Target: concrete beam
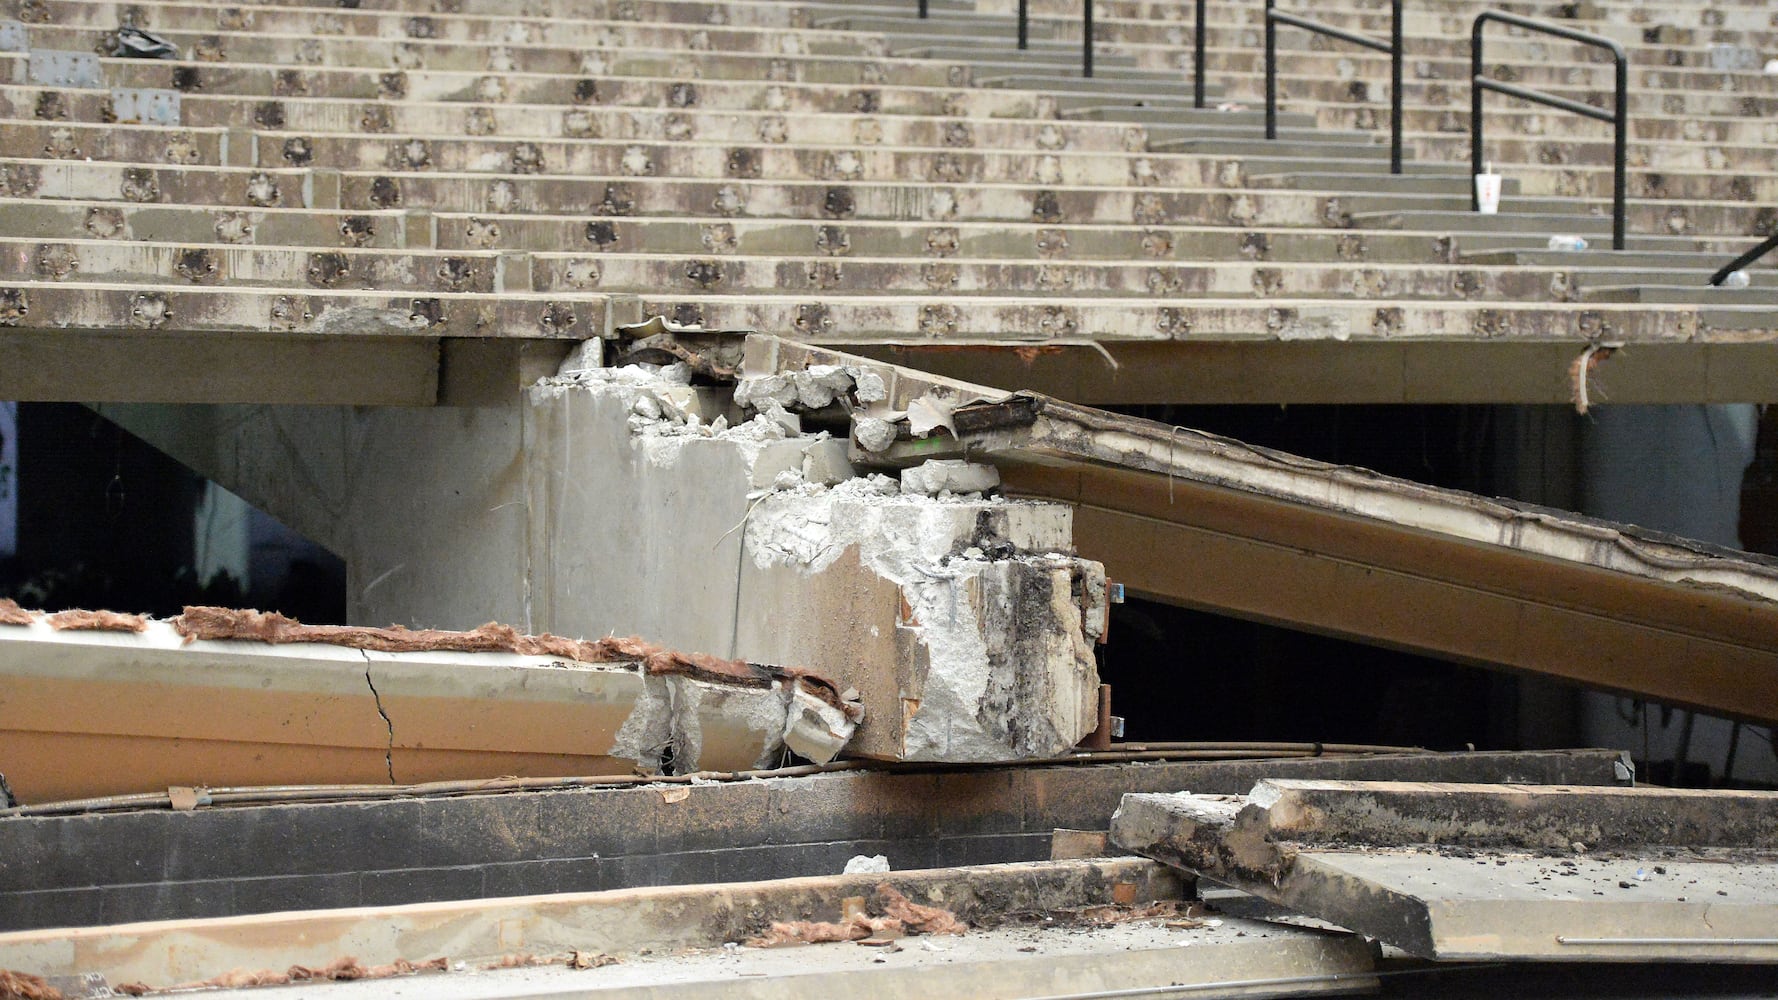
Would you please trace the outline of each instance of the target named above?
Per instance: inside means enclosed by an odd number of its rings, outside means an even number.
[[[288,337],[234,333],[224,335],[164,334],[134,331],[69,330],[8,330],[0,340],[0,397],[23,401],[81,401],[187,403],[329,403],[347,405],[431,406],[438,398],[439,341],[435,338]]]
[[[1112,822],[1113,843],[1221,881],[1309,916],[1382,940],[1422,958],[1583,961],[1778,962],[1778,939],[1770,934],[1778,908],[1778,855],[1693,847],[1590,853],[1594,845],[1578,842],[1541,856],[1515,851],[1482,855],[1465,846],[1449,852],[1436,842],[1384,847],[1362,842],[1338,846],[1288,841],[1293,805],[1262,785],[1250,796],[1127,795]],[[1490,823],[1490,801],[1476,814],[1465,810],[1474,800],[1447,802],[1450,826],[1460,827],[1473,818]],[[1273,803],[1285,806],[1281,830],[1272,830],[1269,813]]]
[[[517,954],[549,956],[587,950],[626,958],[643,950],[671,952],[692,948],[717,948],[764,934],[772,921],[839,921],[851,896],[873,902],[885,884],[920,904],[939,904],[964,920],[994,918],[1013,911],[1179,899],[1183,891],[1177,875],[1149,861],[1126,858],[794,879],[713,886],[666,887],[389,907],[280,913],[241,917],[0,933],[0,967],[48,976],[102,974],[112,983],[142,982],[161,987],[201,980],[235,969],[283,970],[298,964],[321,968],[347,955],[368,966],[439,958],[480,962]]]
[[[1074,504],[1080,551],[1103,562],[1113,578],[1152,598],[1420,651],[1482,665],[1527,670],[1741,718],[1772,721],[1778,700],[1778,567],[1762,558],[1656,532],[1285,456],[1203,433],[1098,411],[1030,393],[1011,393],[885,365],[888,398],[862,415],[900,430],[861,452],[861,459],[899,465],[965,453],[998,464],[1006,492]],[[859,362],[833,351],[755,336],[749,343],[749,373]],[[955,436],[910,423],[914,412],[939,412],[958,429]]]
[[[423,641],[421,651],[391,652],[335,629],[290,644],[264,645],[251,629],[227,630],[241,639],[193,638],[190,612],[169,622],[123,617],[109,630],[70,625],[60,616],[32,616],[28,625],[0,624],[0,733],[7,747],[7,777],[18,799],[31,804],[169,788],[299,784],[374,784],[515,775],[630,773],[637,765],[658,767],[664,745],[712,769],[743,769],[776,763],[792,725],[805,713],[804,683],[789,677],[675,674],[651,667],[645,659],[597,652],[593,644],[567,644],[549,655],[463,649],[507,650],[462,634],[387,633]]]
[[[1566,851],[1579,841],[1591,850],[1628,851],[1652,847],[1778,849],[1778,792],[1591,786],[1447,783],[1443,782],[1310,780],[1279,778],[1257,783],[1249,799],[1265,809],[1269,839],[1320,844],[1362,843],[1378,847],[1422,843],[1481,848]]]
[[[848,351],[948,377],[991,386],[1015,386],[1088,405],[1176,404],[1505,403],[1571,405],[1575,389],[1569,372],[1585,343],[1509,341],[1255,341],[1057,344],[1016,351],[994,344],[847,346]],[[1615,354],[1590,376],[1591,391],[1603,390],[1614,403],[1778,402],[1778,344],[1744,341],[1717,343],[1645,343]]]

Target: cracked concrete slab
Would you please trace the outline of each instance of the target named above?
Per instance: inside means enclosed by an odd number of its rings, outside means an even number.
[[[7,733],[7,776],[20,801],[37,803],[170,787],[399,782],[516,775],[630,773],[636,766],[660,768],[662,755],[677,752],[680,764],[741,770],[779,759],[787,731],[811,711],[807,695],[833,709],[825,739],[805,739],[804,752],[831,756],[850,736],[860,713],[828,684],[796,672],[699,661],[630,640],[577,644],[555,639],[531,653],[505,651],[474,633],[380,632],[397,640],[429,647],[397,652],[361,647],[367,630],[313,629],[313,638],[268,642],[262,627],[193,627],[192,622],[262,622],[253,613],[191,609],[180,619],[141,622],[141,631],[57,629],[48,617],[34,616],[27,625],[0,624],[0,731]],[[87,706],[73,722],[65,706]]]
[[[1365,781],[1296,789],[1261,782],[1248,796],[1195,796],[1189,793],[1126,795],[1111,823],[1113,843],[1241,888],[1298,912],[1374,937],[1419,957],[1442,960],[1497,959],[1560,961],[1778,962],[1778,941],[1769,934],[1778,905],[1778,858],[1748,824],[1728,824],[1718,841],[1665,847],[1679,830],[1658,831],[1663,800],[1695,813],[1704,799],[1661,789],[1613,789],[1600,799],[1576,789],[1439,786],[1378,788],[1383,799],[1406,799],[1439,814],[1439,822],[1392,822],[1386,808],[1371,810]],[[1499,826],[1497,808],[1505,798],[1537,801],[1557,813],[1626,820],[1627,830],[1605,826],[1597,843],[1544,843],[1542,831],[1587,832],[1589,825],[1527,815],[1538,831]],[[1748,813],[1769,812],[1769,796],[1731,792],[1713,796],[1717,808]],[[1337,809],[1302,811],[1307,792]],[[1728,800],[1739,793],[1750,796],[1734,806]]]

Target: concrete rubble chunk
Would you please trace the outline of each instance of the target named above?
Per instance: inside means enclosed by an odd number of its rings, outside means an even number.
[[[1119,847],[1198,873],[1291,909],[1432,959],[1778,962],[1778,941],[1769,932],[1778,920],[1778,850],[1774,850],[1771,815],[1778,793],[1696,792],[1643,788],[1266,780],[1245,796],[1126,794],[1111,822],[1111,841]]]
[[[947,492],[953,494],[985,494],[1000,486],[999,471],[992,465],[952,459],[933,459],[900,471],[902,492],[932,496]]]

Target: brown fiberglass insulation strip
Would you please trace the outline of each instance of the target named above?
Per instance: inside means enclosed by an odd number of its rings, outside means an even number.
[[[99,610],[68,610],[49,615],[47,620],[51,627],[59,631],[105,631],[139,633],[146,631],[148,624],[147,616]]]
[[[766,688],[778,677],[802,682],[804,689],[846,711],[832,681],[795,669],[769,667],[697,653],[677,653],[635,637],[606,637],[592,642],[551,635],[526,635],[507,625],[488,623],[470,631],[414,630],[398,625],[384,628],[304,624],[275,612],[213,607],[189,606],[169,623],[185,639],[259,641],[271,644],[318,643],[390,653],[441,651],[472,653],[501,652],[562,658],[583,663],[637,662],[651,675],[677,675],[710,682]]]

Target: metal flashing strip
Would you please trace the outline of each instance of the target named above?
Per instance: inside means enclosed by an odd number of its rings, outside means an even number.
[[[31,84],[80,88],[95,88],[100,86],[102,78],[99,56],[91,52],[38,49],[30,49],[28,63],[28,79]]]
[[[181,95],[177,90],[146,88],[112,88],[111,93],[111,105],[116,121],[120,123],[177,126],[181,124]]]

